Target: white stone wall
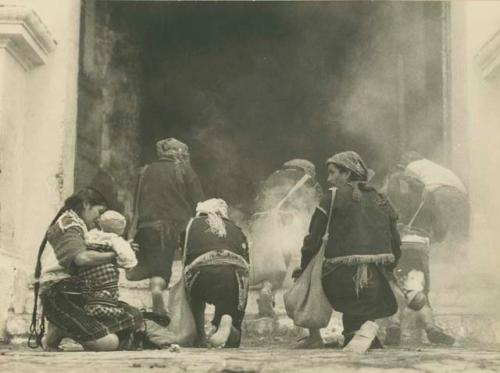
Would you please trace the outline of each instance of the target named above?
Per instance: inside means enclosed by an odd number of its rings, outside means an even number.
[[[9,8],[0,9],[11,13],[0,17],[0,59],[0,170],[0,270],[0,340],[3,334],[7,309],[11,306],[16,313],[26,313],[25,304],[28,288],[26,283],[32,273],[38,247],[47,226],[64,198],[72,192],[73,186],[74,153],[76,128],[78,60],[80,13],[80,0],[12,0],[5,2],[0,0],[0,4]],[[18,45],[11,42],[11,30],[18,21],[15,15],[28,12],[30,17],[36,20],[35,26],[26,23],[20,38],[25,38],[29,47],[14,54],[11,47]]]
[[[1,172],[0,177],[0,319],[0,333],[7,317],[8,307],[13,303],[15,268],[24,265],[23,257],[20,247],[21,235],[18,228],[22,223],[22,216],[13,200],[22,201],[22,170],[20,166],[23,162],[22,150],[24,130],[23,121],[24,113],[22,95],[25,91],[26,83],[25,71],[21,65],[3,48],[0,52],[0,165]]]
[[[500,65],[495,56],[500,53],[500,40],[498,34],[500,30],[500,1],[467,1],[452,4],[452,79],[454,137],[453,138],[455,167],[468,169],[472,216],[472,240],[470,250],[470,263],[476,271],[496,273],[500,260],[498,233],[500,226],[497,216],[500,210],[500,196],[498,188],[500,180],[498,174],[500,166],[500,76],[493,70]]]

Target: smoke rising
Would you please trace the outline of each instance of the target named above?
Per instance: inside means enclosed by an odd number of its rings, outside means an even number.
[[[446,164],[445,132],[447,128],[443,63],[446,41],[442,34],[442,2],[392,2],[220,3],[163,3],[116,5],[115,17],[120,18],[126,28],[137,34],[142,55],[143,99],[141,112],[143,163],[155,159],[154,144],[161,137],[174,136],[190,145],[193,166],[200,176],[207,195],[226,199],[233,207],[233,214],[241,224],[246,224],[262,182],[285,161],[294,158],[304,158],[316,163],[319,181],[324,185],[325,173],[324,161],[336,151],[356,150],[376,172],[374,183],[380,185],[391,165],[397,163],[402,152],[413,149],[430,159]],[[438,263],[432,271],[434,290],[448,287],[451,282],[460,283],[460,278],[451,279],[450,271]],[[488,258],[474,258],[474,265],[461,258],[459,274],[481,271]],[[310,217],[299,216],[300,222]]]
[[[141,34],[143,52],[144,88],[145,94],[142,112],[143,132],[143,162],[154,159],[154,142],[163,136],[176,136],[190,145],[193,165],[198,172],[208,194],[224,198],[233,204],[244,203],[250,204],[258,188],[258,184],[288,159],[305,158],[317,163],[320,181],[324,179],[323,162],[345,141],[337,128],[338,118],[331,114],[332,101],[336,97],[346,51],[364,16],[362,4],[340,3],[247,3],[169,4],[153,4],[130,20]]]
[[[321,196],[321,189],[312,177],[300,171],[280,169],[269,176],[261,186],[254,205],[254,213],[246,225],[245,229],[251,242],[251,260],[254,264],[254,274],[253,279],[261,279],[275,282],[275,286],[289,286],[291,282],[291,272],[300,265],[301,249],[304,237],[308,232],[308,228],[312,213],[318,204]],[[268,274],[278,270],[281,264],[286,271],[285,279],[276,279]]]
[[[154,159],[154,142],[165,136],[178,137],[191,145],[193,164],[199,171],[209,194],[223,197],[233,204],[250,201],[257,191],[258,183],[289,158],[307,158],[318,166],[319,181],[325,179],[324,160],[336,152],[349,149],[358,151],[380,177],[408,146],[434,156],[435,144],[442,138],[441,82],[440,38],[433,31],[439,28],[440,4],[333,2],[308,3],[269,3],[149,4],[148,8],[130,5],[136,12],[126,27],[136,26],[142,50],[145,95],[142,112],[144,161]]]

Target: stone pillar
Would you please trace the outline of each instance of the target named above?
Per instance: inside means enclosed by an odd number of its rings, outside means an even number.
[[[498,315],[499,298],[500,294],[498,265],[500,261],[498,233],[500,226],[497,217],[500,207],[500,196],[498,190],[500,163],[500,95],[500,2],[475,1],[473,2],[452,2],[450,15],[451,59],[451,130],[450,134],[452,163],[455,169],[468,180],[469,193],[471,209],[471,235],[467,259],[460,270],[446,273],[446,282],[456,280],[461,292],[453,302],[479,314],[489,311],[493,314]]]
[[[0,7],[0,173],[0,189],[2,193],[0,203],[0,253],[21,258],[19,247],[23,214],[22,208],[24,179],[24,149],[25,133],[29,133],[25,119],[27,103],[27,94],[29,75],[32,70],[38,66],[45,64],[48,54],[55,49],[55,43],[48,31],[34,12],[25,7]]]
[[[485,266],[500,279],[498,272],[498,266],[500,262],[498,232],[500,225],[496,217],[500,210],[500,196],[498,192],[500,163],[500,81],[500,2],[480,2],[476,4],[468,3],[466,8],[467,24],[466,31],[468,56],[467,87],[469,115],[468,134],[470,153],[470,184],[471,202],[473,209],[473,247],[470,252],[478,251],[478,265]]]
[[[76,128],[76,110],[80,9],[80,0],[57,1],[11,0],[11,5],[0,6],[0,326],[0,340],[4,333],[7,310],[11,308],[17,313],[30,312],[25,300],[32,297],[27,284],[32,275],[38,247],[48,224],[65,197],[73,190],[74,149]]]
[[[53,51],[56,45],[52,37],[36,13],[25,7],[12,6],[0,8],[0,171],[0,305],[0,331],[5,322],[8,308],[14,306],[14,285],[16,274],[26,268],[27,255],[23,255],[22,241],[26,232],[22,227],[25,214],[23,203],[25,196],[25,182],[24,147],[26,138],[29,137],[30,129],[26,122],[26,110],[28,103],[29,76],[32,70],[46,63],[49,53]]]

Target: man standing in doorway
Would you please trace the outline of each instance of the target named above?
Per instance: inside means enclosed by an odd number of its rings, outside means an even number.
[[[197,203],[204,200],[204,194],[198,177],[191,167],[189,159],[189,149],[187,145],[173,138],[167,138],[156,143],[158,160],[145,167],[141,172],[137,189],[135,218],[129,236],[135,240],[139,246],[138,259],[138,265],[127,273],[127,279],[133,281],[139,281],[150,277],[150,288],[152,295],[153,313],[160,315],[166,315],[166,309],[163,299],[163,292],[167,287],[171,278],[174,255],[177,248],[180,232],[184,230],[189,218],[194,214]],[[137,225],[137,234],[133,231]]]

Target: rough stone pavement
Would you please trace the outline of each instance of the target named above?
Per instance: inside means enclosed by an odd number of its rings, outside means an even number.
[[[266,347],[262,346],[232,350],[183,349],[179,352],[172,352],[165,350],[106,352],[69,352],[49,353],[19,349],[0,349],[0,372],[49,372],[53,373],[88,372],[136,372],[148,371],[179,372],[220,372],[237,373],[266,372],[438,372],[500,372],[500,350],[452,348],[387,348],[383,350],[373,351],[361,356],[343,354],[340,350],[327,349],[309,350],[286,349],[282,347]]]

